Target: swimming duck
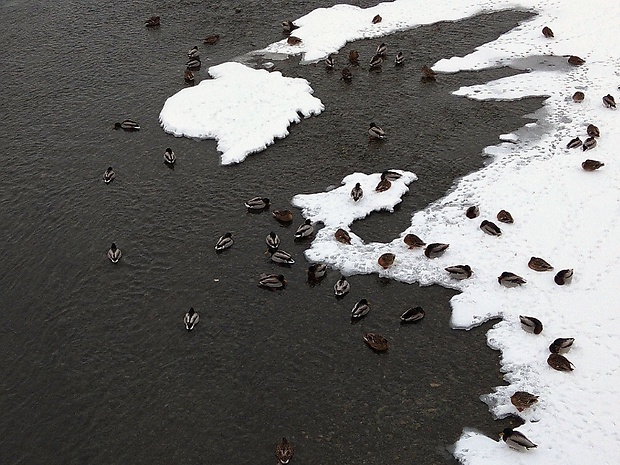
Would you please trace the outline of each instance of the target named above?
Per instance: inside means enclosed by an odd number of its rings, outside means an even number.
[[[193,72],[189,69],[186,68],[184,72],[184,79],[186,83],[194,83],[195,81],[195,76]]]
[[[584,93],[580,91],[576,91],[573,95],[572,97],[573,101],[577,103],[581,103],[585,98],[585,94]]]
[[[383,253],[378,259],[378,264],[384,269],[386,269],[393,265],[395,258],[395,254],[391,253]]]
[[[597,144],[596,138],[594,137],[588,137],[583,143],[582,148],[583,152],[594,148]]]
[[[514,220],[512,216],[508,211],[504,210],[500,210],[497,215],[498,222],[499,221],[503,223],[512,224],[513,224]]]
[[[466,213],[467,218],[472,219],[473,219],[479,216],[480,213],[479,208],[477,205],[474,205],[467,208]]]
[[[258,285],[270,289],[280,289],[284,288],[287,282],[282,274],[278,275],[272,274],[261,274]]]
[[[269,250],[271,253],[275,252],[279,248],[281,241],[277,234],[276,234],[272,231],[268,236],[267,234],[265,241],[267,245]]]
[[[367,299],[362,299],[356,303],[351,312],[351,319],[359,319],[363,317],[369,313],[370,309],[370,305]]]
[[[556,338],[549,347],[549,352],[554,353],[562,354],[568,352],[572,346],[574,342],[574,338]]]
[[[327,269],[327,265],[319,263],[314,263],[308,267],[307,271],[308,277],[309,282],[316,282],[320,280],[325,276]]]
[[[349,69],[347,68],[343,68],[341,72],[341,80],[344,80],[345,82],[349,82],[351,81],[353,76]]]
[[[559,285],[563,285],[568,284],[571,282],[573,275],[573,269],[566,269],[559,271],[554,278],[555,283]]]
[[[359,60],[359,52],[356,50],[350,50],[349,55],[349,62],[352,64],[358,64]]]
[[[572,65],[577,66],[581,65],[585,63],[585,60],[577,56],[570,56],[567,61],[568,61],[568,63]]]
[[[312,235],[314,231],[311,220],[310,219],[306,219],[306,220],[303,224],[299,226],[294,235],[296,239],[306,238]]]
[[[516,391],[511,397],[511,402],[517,409],[520,412],[527,408],[528,408],[535,404],[538,400],[538,396],[532,394],[525,391]]]
[[[615,100],[613,96],[609,94],[608,94],[602,98],[602,100],[604,104],[607,108],[611,108],[615,109],[616,107],[616,105]]]
[[[553,270],[553,266],[552,266],[547,262],[543,259],[538,257],[531,257],[530,261],[528,263],[528,267],[533,270],[535,271],[542,272]]]
[[[176,163],[176,156],[174,152],[173,152],[171,148],[166,148],[165,152],[164,153],[164,159],[165,163],[172,164]]]
[[[499,236],[502,234],[501,230],[496,224],[492,222],[484,219],[480,225],[480,229],[487,234],[494,236]]]
[[[361,187],[360,183],[356,183],[355,187],[352,190],[350,195],[355,202],[359,201],[363,196],[363,191]]]
[[[531,448],[535,448],[538,446],[528,439],[524,434],[514,430],[511,428],[505,428],[500,434],[500,436],[506,444],[510,447],[514,449],[521,450],[526,450]]]
[[[416,235],[410,233],[405,236],[403,240],[406,245],[407,245],[409,249],[411,249],[423,246],[427,244]]]
[[[454,266],[451,266],[444,269],[449,273],[452,278],[460,280],[466,279],[470,277],[474,273],[469,265],[458,265]]]
[[[215,250],[219,252],[231,247],[232,246],[234,242],[232,238],[232,233],[228,232],[219,238],[215,246]]]
[[[564,356],[557,353],[551,353],[547,359],[547,363],[554,369],[560,371],[574,371],[574,365],[566,358]]]
[[[287,42],[288,44],[292,46],[300,44],[303,41],[299,37],[293,36],[292,35],[288,37]]]
[[[190,60],[193,59],[199,59],[199,51],[197,46],[195,46],[189,50],[188,53],[188,57]]]
[[[542,34],[543,34],[545,38],[553,38],[554,36],[553,32],[549,27],[545,26],[542,30]]]
[[[270,207],[270,200],[267,198],[255,197],[245,202],[245,205],[248,209],[253,210],[262,210]]]
[[[371,122],[369,126],[368,133],[370,138],[373,139],[384,139],[385,137],[385,131],[381,128],[377,126],[374,122]]]
[[[375,188],[376,193],[377,192],[383,192],[389,190],[391,186],[391,184],[390,180],[386,178],[382,178]]]
[[[577,137],[573,139],[567,144],[567,149],[576,148],[581,146],[582,144],[581,138]]]
[[[333,57],[333,54],[329,54],[325,60],[324,61],[327,69],[332,70],[333,70],[335,65]]]
[[[155,27],[160,26],[160,16],[151,16],[149,19],[145,20],[145,26],[148,27]]]
[[[382,17],[378,14],[374,16],[372,20],[372,24],[376,24],[382,21]]]
[[[135,131],[140,130],[140,125],[136,122],[132,120],[127,119],[121,122],[116,122],[114,126],[115,129],[122,129],[126,131]]]
[[[189,311],[185,314],[184,319],[184,323],[187,331],[191,331],[199,321],[199,314],[192,308],[194,307],[190,307]]]
[[[588,159],[583,162],[582,163],[582,168],[587,171],[593,171],[598,169],[605,165],[602,162],[595,160]]]
[[[422,76],[422,80],[425,81],[435,81],[436,79],[437,73],[425,64],[421,69]]]
[[[283,21],[282,24],[283,29],[283,33],[289,34],[294,30],[298,28],[292,21]]]
[[[337,297],[341,297],[347,294],[350,290],[351,286],[347,279],[343,276],[341,276],[341,278],[335,283],[334,288],[334,293]]]
[[[199,70],[201,67],[201,63],[200,59],[191,59],[186,62],[186,68],[190,70]]]
[[[377,54],[372,57],[372,58],[369,64],[370,69],[376,69],[381,67],[384,60],[384,56],[382,55]]]
[[[288,442],[287,438],[284,437],[280,443],[276,444],[275,455],[281,465],[285,465],[289,463],[293,456],[294,452],[292,445]]]
[[[115,173],[112,167],[111,166],[107,168],[103,175],[103,179],[106,184],[107,184],[114,180],[115,176]]]
[[[498,278],[499,284],[508,287],[516,287],[526,283],[526,280],[519,276],[513,273],[509,272],[503,272]]]
[[[335,236],[336,240],[342,243],[350,245],[351,243],[351,239],[349,233],[343,229],[339,228],[335,233]]]
[[[438,243],[432,243],[427,245],[424,252],[426,257],[433,259],[439,257],[444,254],[450,244]]]
[[[519,318],[521,323],[522,329],[529,333],[538,334],[542,333],[543,327],[541,321],[536,318],[528,316],[520,315]]]
[[[588,136],[593,137],[600,137],[600,131],[598,127],[592,124],[589,124],[587,127],[587,132]]]
[[[425,317],[425,312],[422,307],[418,306],[407,309],[400,317],[401,324],[417,322],[421,320]]]
[[[218,43],[219,42],[220,36],[217,34],[213,34],[208,36],[204,39],[203,43],[210,45],[214,45]]]
[[[389,344],[388,340],[384,337],[378,334],[374,333],[366,333],[363,338],[366,344],[372,349],[378,352],[386,352],[389,348]]]
[[[291,265],[295,263],[294,259],[292,257],[289,253],[282,250],[275,250],[271,255],[271,260],[276,263],[288,265]]]
[[[404,54],[400,51],[398,51],[395,57],[395,65],[397,65],[398,66],[403,64],[405,59]]]
[[[286,210],[276,210],[272,212],[272,216],[278,221],[284,223],[289,223],[293,221],[293,214],[290,210],[284,209]]]
[[[112,243],[110,248],[107,254],[108,257],[112,263],[117,263],[120,259],[122,255],[121,250],[117,248],[116,244]]]
[[[385,57],[387,49],[387,45],[384,43],[380,43],[382,44],[378,45],[375,54],[377,56],[381,56]]]

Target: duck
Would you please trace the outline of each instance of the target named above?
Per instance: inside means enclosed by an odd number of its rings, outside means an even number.
[[[583,162],[582,163],[582,168],[586,171],[594,171],[604,166],[604,163],[601,162],[596,160],[588,159]]]
[[[421,320],[425,317],[425,312],[423,308],[419,306],[415,306],[417,307],[412,307],[406,310],[400,317],[401,324],[417,322]]]
[[[558,353],[551,353],[547,360],[548,365],[554,369],[558,371],[574,371],[574,366],[567,358],[562,355]]]
[[[386,54],[387,49],[387,45],[384,43],[380,43],[382,44],[378,45],[376,50],[375,55],[382,56],[384,57]]]
[[[359,60],[359,52],[356,50],[350,50],[349,53],[349,62],[352,64],[358,64]]]
[[[512,216],[508,211],[504,210],[500,210],[497,215],[497,218],[500,222],[508,224],[513,224],[514,220]]]
[[[117,248],[116,244],[112,242],[110,249],[108,250],[107,257],[109,258],[112,263],[117,263],[120,259],[122,255],[121,250]]]
[[[290,21],[284,21],[282,22],[283,32],[287,34],[290,34],[293,30],[298,29],[299,26],[295,25],[292,21],[288,20]]]
[[[275,449],[275,455],[281,465],[287,465],[292,458],[294,454],[294,450],[293,447],[287,439],[288,438],[284,437],[281,442],[277,443]]]
[[[381,22],[382,21],[382,17],[378,14],[372,18],[372,24],[376,24]]]
[[[583,152],[594,148],[597,144],[596,138],[594,137],[588,137],[583,143],[582,148]]]
[[[356,303],[351,312],[351,317],[353,320],[362,318],[369,313],[370,309],[370,304],[366,299],[362,299]]]
[[[350,290],[351,286],[347,279],[343,276],[341,276],[341,277],[334,285],[334,293],[337,297],[341,297],[347,294]]]
[[[480,212],[479,208],[477,205],[473,205],[469,207],[468,207],[466,211],[466,215],[468,219],[473,219],[479,216]]]
[[[268,198],[255,197],[245,202],[245,206],[250,210],[263,210],[270,207],[270,199]]]
[[[377,192],[383,192],[389,190],[391,186],[391,182],[390,180],[386,178],[382,178],[375,188],[376,193]]]
[[[540,334],[543,329],[543,325],[541,321],[536,318],[528,316],[520,315],[519,317],[522,328],[524,331],[535,334]]]
[[[186,68],[184,72],[184,79],[186,83],[194,83],[195,81],[195,76],[193,72],[190,69]]]
[[[307,271],[308,277],[309,282],[316,282],[320,280],[325,276],[327,269],[327,265],[319,263],[314,263],[308,267]]]
[[[466,279],[470,277],[474,273],[469,265],[456,265],[454,266],[446,267],[445,270],[449,273],[452,278],[460,280]]]
[[[395,171],[388,170],[384,171],[383,171],[381,175],[381,179],[387,179],[392,182],[393,182],[401,178],[402,176],[401,174]]]
[[[531,441],[522,433],[511,428],[505,428],[500,434],[500,436],[506,444],[510,447],[514,449],[521,450],[527,450],[538,446]]]
[[[190,307],[189,311],[185,314],[184,319],[184,323],[187,331],[191,331],[199,321],[199,314],[195,311],[193,307]]]
[[[563,354],[568,352],[572,346],[574,342],[574,338],[558,338],[553,341],[549,347],[549,352],[554,353]]]
[[[440,243],[431,243],[426,246],[424,254],[428,258],[432,259],[437,258],[444,254],[450,244]]]
[[[172,149],[167,147],[164,153],[164,162],[172,165],[176,162],[176,156]]]
[[[527,281],[521,277],[511,272],[507,272],[505,271],[498,277],[498,281],[500,285],[507,287],[516,287],[526,283]]]
[[[556,274],[554,278],[554,282],[559,285],[563,285],[568,284],[572,281],[573,273],[573,269],[564,269],[562,270],[561,270]]]
[[[584,93],[580,91],[577,91],[573,94],[572,99],[575,103],[581,103],[585,99],[585,95]]]
[[[480,229],[487,234],[494,236],[499,236],[502,234],[501,230],[496,224],[492,222],[484,219],[480,225]]]
[[[293,221],[293,214],[290,210],[286,209],[282,210],[276,210],[272,212],[272,216],[278,221],[284,223],[289,223]]]
[[[269,235],[266,236],[265,241],[267,245],[270,252],[272,253],[279,249],[279,248],[281,241],[279,237],[276,233],[272,231]]]
[[[585,60],[577,56],[572,55],[567,59],[568,63],[575,66],[579,66],[584,64],[585,62]]]
[[[295,263],[295,261],[292,257],[291,254],[285,251],[281,250],[275,250],[271,255],[271,260],[276,263],[287,265],[291,265]]]
[[[542,272],[553,270],[553,266],[551,266],[548,262],[541,258],[532,256],[529,261],[528,263],[528,267],[533,270],[535,271]]]
[[[552,30],[547,26],[546,26],[542,28],[542,33],[545,38],[553,38],[554,36],[554,34]]]
[[[186,62],[186,68],[190,70],[199,70],[201,67],[201,63],[200,59],[196,59],[195,57],[195,59],[191,59]]]
[[[314,232],[314,228],[310,219],[306,219],[306,220],[303,224],[299,226],[294,235],[296,239],[306,238],[310,237],[313,233]]]
[[[265,288],[272,289],[280,289],[284,288],[287,282],[282,274],[277,275],[273,274],[261,274],[258,285]]]
[[[403,242],[407,245],[409,249],[418,248],[426,245],[426,243],[416,235],[415,234],[409,233],[403,238]]]
[[[356,202],[358,202],[363,196],[363,190],[360,183],[356,183],[355,187],[352,189],[351,194],[350,193],[352,199]]]
[[[604,107],[615,109],[616,107],[615,99],[614,98],[611,94],[608,94],[602,98],[603,104],[606,106]]]
[[[302,41],[302,39],[298,37],[290,35],[287,39],[287,43],[292,46],[300,44]]]
[[[335,65],[333,57],[333,54],[329,54],[325,60],[324,61],[326,68],[330,70],[333,70]]]
[[[386,269],[393,265],[395,258],[395,254],[393,253],[383,253],[378,259],[378,264],[384,269]]]
[[[103,175],[103,179],[106,184],[108,184],[113,181],[115,177],[115,173],[112,167],[111,166],[107,168]]]
[[[233,240],[232,235],[229,231],[219,238],[215,246],[215,250],[219,252],[229,248],[233,245],[234,241]]]
[[[517,391],[513,393],[510,399],[512,404],[516,407],[519,412],[523,411],[525,409],[530,407],[535,404],[538,400],[538,396],[537,396],[525,391]]]
[[[576,137],[571,140],[568,143],[566,147],[568,149],[580,147],[582,144],[582,142],[580,138],[578,137]]]
[[[197,46],[195,46],[189,50],[188,53],[188,58],[191,59],[199,59],[199,51]]]
[[[385,131],[374,123],[375,122],[371,122],[369,126],[368,133],[370,138],[373,139],[385,139]]]
[[[395,57],[395,65],[398,66],[403,64],[405,59],[404,54],[400,51],[398,51]]]
[[[371,59],[369,66],[371,70],[380,68],[381,67],[384,60],[384,56],[383,55],[375,54]]]
[[[210,45],[214,45],[218,43],[220,38],[221,37],[217,34],[213,34],[206,37],[205,38],[203,42],[204,43]]]
[[[114,125],[114,129],[122,129],[126,131],[136,131],[140,130],[140,125],[136,122],[132,120],[126,119],[121,122],[116,122]]]
[[[437,73],[428,66],[424,65],[421,69],[422,79],[424,81],[435,81],[437,76]]]
[[[589,124],[587,127],[587,132],[588,136],[593,137],[600,137],[600,131],[598,127],[593,124]]]
[[[365,342],[369,347],[375,351],[380,352],[386,352],[389,348],[389,344],[388,340],[384,337],[376,333],[366,333],[363,338]]]
[[[348,68],[347,69],[346,67],[342,69],[341,74],[341,80],[344,80],[345,82],[349,82],[352,80],[353,76],[351,72]]]
[[[350,245],[351,244],[351,240],[350,236],[348,232],[341,228],[340,228],[335,232],[335,236],[336,240],[342,243]]]
[[[160,16],[151,16],[151,17],[145,20],[145,26],[148,27],[155,27],[160,26]]]

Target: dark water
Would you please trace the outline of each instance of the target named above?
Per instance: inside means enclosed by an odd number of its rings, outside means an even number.
[[[483,329],[453,332],[449,327],[451,291],[435,287],[421,288],[364,276],[352,276],[352,293],[336,302],[331,289],[339,274],[332,269],[323,283],[311,288],[305,281],[304,243],[293,243],[292,236],[301,216],[288,228],[279,227],[268,214],[248,215],[242,201],[259,194],[270,196],[276,208],[287,207],[293,194],[321,191],[354,171],[375,172],[388,168],[413,170],[420,178],[394,214],[375,214],[353,227],[365,240],[391,240],[409,225],[411,213],[443,195],[457,178],[482,166],[481,148],[496,142],[498,135],[524,125],[522,117],[540,106],[540,100],[477,103],[449,95],[458,87],[510,74],[510,69],[442,76],[436,84],[422,85],[417,69],[444,56],[463,55],[511,28],[528,14],[507,12],[412,30],[385,38],[390,51],[404,50],[408,60],[401,70],[386,63],[381,74],[354,68],[354,83],[346,85],[321,65],[298,66],[296,59],[276,63],[285,74],[307,78],[328,109],[290,129],[290,136],[238,166],[221,167],[214,142],[177,139],[162,132],[157,119],[164,100],[182,87],[186,51],[197,43],[203,52],[203,79],[208,67],[281,39],[279,21],[302,15],[329,2],[143,2],[39,1],[0,1],[2,100],[3,177],[0,183],[0,355],[0,464],[170,464],[274,463],[273,444],[285,435],[296,445],[295,463],[391,463],[453,464],[445,449],[469,425],[494,436],[503,426],[493,421],[478,397],[501,382],[497,354],[486,347]],[[299,263],[284,271],[289,283],[287,290],[273,293],[256,288],[258,274],[278,270],[264,255],[264,236],[275,229]],[[379,331],[393,344],[389,354],[375,355],[362,342],[363,331]],[[397,316],[411,305],[423,305],[428,315],[420,325],[400,327]],[[349,323],[350,308],[363,296],[374,303],[370,315],[356,326]],[[386,143],[368,145],[364,130],[373,119],[390,133]],[[192,305],[203,315],[195,331],[187,334],[182,325],[183,313]],[[229,229],[237,238],[233,248],[218,256],[213,249],[217,237]],[[143,125],[139,134],[112,130],[113,123],[129,116]],[[115,267],[104,256],[112,240],[124,251],[123,259]],[[174,172],[163,165],[162,154],[170,145],[180,158]],[[378,41],[355,42],[365,64]],[[163,17],[158,30],[143,28],[143,19],[154,14]],[[118,176],[110,186],[102,183],[101,174],[111,164]],[[222,41],[212,48],[202,44],[203,36],[219,32]]]

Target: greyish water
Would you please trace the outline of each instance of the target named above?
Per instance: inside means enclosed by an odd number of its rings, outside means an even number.
[[[0,464],[274,464],[273,445],[285,435],[296,447],[295,464],[454,464],[445,448],[458,438],[464,426],[477,428],[494,437],[504,424],[493,421],[479,396],[501,382],[497,354],[486,347],[484,330],[456,331],[449,329],[451,291],[379,280],[376,276],[353,276],[351,295],[337,302],[331,292],[339,273],[331,269],[323,283],[312,288],[306,283],[303,253],[308,243],[293,243],[293,229],[303,221],[297,209],[293,227],[279,227],[268,213],[249,215],[242,202],[256,195],[270,196],[276,208],[287,207],[293,194],[323,191],[353,171],[375,172],[390,168],[412,170],[420,176],[394,214],[375,214],[353,227],[366,240],[391,240],[407,227],[412,212],[443,196],[457,178],[483,165],[482,147],[496,143],[499,134],[519,128],[542,101],[475,102],[449,95],[456,88],[516,72],[505,69],[441,76],[436,84],[422,85],[418,68],[439,58],[465,54],[527,19],[527,13],[506,12],[415,29],[385,37],[390,52],[404,50],[408,61],[400,70],[387,64],[381,73],[368,73],[364,66],[354,69],[355,80],[348,86],[320,65],[299,66],[296,59],[276,63],[286,75],[306,77],[327,107],[324,113],[291,128],[290,136],[238,166],[220,167],[214,141],[178,140],[160,130],[157,117],[165,99],[184,87],[182,76],[188,48],[199,44],[204,62],[198,79],[205,79],[207,68],[281,39],[280,20],[297,17],[331,2],[186,1],[164,2],[125,2],[3,0],[0,5],[2,100],[2,137],[0,308]],[[298,263],[284,271],[290,285],[282,292],[261,291],[256,284],[259,273],[276,271],[265,255],[264,237],[271,230],[278,232]],[[389,354],[377,355],[364,346],[361,335],[363,330],[376,330],[392,340]],[[374,302],[372,313],[359,325],[349,324],[349,309],[362,296]],[[412,305],[423,305],[428,317],[417,326],[399,327],[398,315]],[[369,146],[364,130],[372,119],[389,132],[389,141]],[[203,315],[198,327],[188,334],[182,325],[183,313],[192,305]],[[224,231],[232,231],[237,240],[233,248],[217,256],[212,246]],[[113,122],[133,117],[143,125],[139,133],[113,131]],[[125,253],[119,265],[112,265],[104,254],[114,240]],[[170,145],[179,159],[174,171],[163,165],[163,150]],[[354,43],[366,62],[378,40]],[[153,14],[161,14],[162,26],[154,31],[143,27],[143,20]],[[110,164],[117,170],[117,180],[106,186],[100,176]],[[202,45],[202,38],[214,32],[222,36],[217,46]]]

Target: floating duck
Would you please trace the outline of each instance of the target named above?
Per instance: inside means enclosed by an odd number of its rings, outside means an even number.
[[[437,76],[437,73],[428,66],[424,65],[421,69],[422,76],[422,80],[425,81],[435,81]]]
[[[186,62],[186,68],[190,70],[199,70],[201,67],[201,63],[200,59],[191,59]]]
[[[583,162],[582,163],[582,168],[587,171],[593,171],[598,169],[605,165],[602,162],[595,160],[588,159]]]
[[[528,263],[528,267],[533,270],[535,271],[542,272],[553,270],[553,266],[552,266],[547,262],[543,259],[538,257],[531,257],[530,261]]]
[[[479,208],[477,205],[474,205],[467,208],[466,213],[467,218],[472,219],[473,219],[479,216],[480,213]]]
[[[285,465],[289,463],[293,456],[294,452],[292,445],[288,442],[287,438],[284,437],[280,443],[276,444],[275,455],[281,465]]]
[[[452,278],[460,280],[466,279],[470,277],[473,273],[471,267],[468,265],[457,265],[444,268],[449,273]]]
[[[556,338],[549,347],[549,352],[554,353],[563,354],[568,352],[572,346],[574,342],[574,338]]]
[[[337,297],[341,297],[347,294],[350,290],[351,286],[347,279],[343,276],[341,276],[341,278],[335,283],[334,288],[334,293]]]
[[[367,299],[362,299],[356,303],[351,312],[351,318],[355,320],[355,319],[359,319],[363,317],[369,313],[370,309],[370,305]]]
[[[385,131],[381,128],[377,126],[374,122],[371,122],[369,126],[368,133],[370,138],[373,139],[384,139],[385,137]]]
[[[282,250],[275,250],[271,255],[271,260],[276,263],[288,265],[291,265],[295,263],[295,262],[290,253],[286,252]]]
[[[291,21],[284,21],[282,22],[283,32],[289,35],[293,30],[298,29],[298,26],[296,25]]]
[[[113,263],[117,263],[120,259],[122,255],[121,250],[117,248],[116,244],[112,243],[110,248],[107,254],[107,256],[110,260]]]
[[[395,258],[395,254],[391,253],[383,253],[378,259],[378,264],[384,269],[386,269],[393,265]]]
[[[186,68],[184,72],[184,79],[186,83],[194,83],[195,81],[195,76],[193,72],[189,69]]]
[[[215,246],[215,250],[219,252],[229,248],[233,245],[234,242],[232,238],[232,233],[228,232],[219,238]]]
[[[111,166],[107,168],[103,175],[103,179],[106,184],[108,184],[113,181],[115,177],[115,173],[112,167]]]
[[[553,38],[554,36],[553,32],[549,27],[545,26],[542,30],[542,34],[543,34],[545,38]]]
[[[535,404],[538,400],[538,396],[532,394],[525,391],[516,391],[511,397],[511,402],[517,409],[520,412],[527,408],[528,408]]]
[[[600,131],[598,127],[592,124],[589,124],[587,127],[587,132],[588,136],[593,137],[600,137]]]
[[[615,100],[613,96],[609,94],[608,94],[602,98],[603,103],[607,108],[611,108],[615,109],[616,107],[616,105]]]
[[[248,209],[253,210],[263,210],[270,207],[270,200],[267,198],[256,197],[254,198],[249,200],[245,202],[245,205]]]
[[[389,344],[388,340],[384,337],[378,334],[374,333],[368,333],[364,335],[364,340],[367,345],[372,349],[378,352],[386,352],[389,348]]]
[[[375,54],[371,59],[369,66],[371,70],[380,68],[381,67],[384,60],[384,56],[383,55]]]
[[[568,284],[571,282],[573,275],[573,269],[566,269],[559,271],[554,278],[555,283],[559,285],[563,285]]]
[[[524,434],[510,428],[505,428],[500,435],[504,442],[510,447],[514,449],[521,450],[527,450],[538,446],[528,439]]]
[[[335,236],[336,240],[342,243],[350,245],[351,243],[351,239],[349,233],[343,229],[339,228],[335,233]]]
[[[350,50],[349,55],[349,62],[352,64],[358,64],[359,60],[359,52],[356,50]]]
[[[494,236],[499,236],[502,234],[501,230],[496,224],[492,222],[484,219],[480,225],[480,229],[487,234]]]
[[[359,201],[363,196],[363,191],[361,187],[360,183],[356,183],[355,187],[352,190],[350,195],[355,202]]]
[[[582,144],[581,138],[577,137],[573,139],[567,144],[567,149],[576,148],[581,146]]]
[[[351,72],[348,68],[343,68],[341,72],[341,80],[344,80],[345,82],[349,82],[352,80],[353,76]]]
[[[516,287],[526,283],[526,280],[519,276],[513,273],[509,272],[503,272],[498,278],[499,284],[508,287]]]
[[[512,224],[513,224],[514,220],[512,216],[508,211],[504,210],[500,210],[497,215],[498,222],[499,221],[503,223]]]
[[[577,66],[581,65],[585,63],[585,60],[577,56],[572,56],[572,55],[567,59],[568,63],[572,65]]]
[[[387,47],[388,46],[384,43],[379,44],[377,47],[375,55],[384,56],[386,55]]]
[[[188,53],[188,58],[191,59],[199,59],[199,51],[197,46],[195,46],[189,50]]]
[[[299,37],[293,36],[292,35],[288,37],[287,42],[288,44],[292,46],[300,44],[303,41]]]
[[[439,257],[444,254],[450,244],[438,243],[432,243],[427,245],[424,252],[426,257],[431,259]]]
[[[310,219],[306,219],[306,220],[303,224],[299,226],[294,235],[296,239],[306,238],[312,235],[314,231],[314,229],[312,223]]]
[[[520,315],[519,318],[521,323],[522,329],[529,333],[538,334],[542,333],[543,327],[541,321],[536,318],[528,316]]]
[[[407,309],[400,317],[401,324],[417,322],[421,320],[425,317],[425,312],[422,307],[418,306]]]
[[[594,148],[597,144],[596,138],[594,137],[588,137],[583,143],[582,148],[583,152]]]
[[[190,307],[189,311],[185,314],[184,319],[184,323],[187,331],[191,331],[199,321],[199,314],[192,308],[194,307]]]
[[[204,39],[203,43],[210,45],[214,45],[218,43],[219,42],[220,36],[217,34],[213,34],[208,36]]]
[[[160,26],[160,16],[152,16],[146,20],[145,21],[145,26],[148,27],[155,27]]]
[[[115,123],[114,128],[117,129],[122,129],[126,131],[135,131],[140,130],[140,125],[136,122],[132,120],[127,119],[123,121]]]
[[[395,65],[398,66],[402,65],[404,62],[404,58],[405,60],[404,54],[400,51],[398,51],[395,57]]]
[[[327,56],[327,57],[324,61],[325,64],[327,69],[332,70],[334,69],[335,63],[334,64],[333,54],[331,54]]]
[[[426,243],[416,235],[410,233],[405,236],[403,240],[406,245],[407,245],[409,249],[417,248],[426,245]]]
[[[167,163],[171,165],[175,163],[176,161],[176,156],[174,152],[173,152],[171,148],[166,148],[165,152],[164,153],[164,159],[165,163]]]
[[[577,103],[581,103],[585,98],[585,94],[584,93],[580,91],[576,91],[573,95],[572,97],[573,101]]]
[[[567,359],[564,356],[557,353],[551,353],[547,359],[547,363],[554,369],[560,371],[574,371],[574,365]]]
[[[293,214],[290,210],[284,209],[286,210],[276,210],[272,212],[272,216],[278,221],[284,223],[289,223],[293,221]]]
[[[281,241],[278,235],[272,231],[268,236],[267,234],[265,241],[267,245],[269,250],[271,253],[275,252],[279,248]]]
[[[378,14],[374,16],[372,20],[372,24],[376,24],[381,22],[382,21],[382,17]]]
[[[270,289],[280,289],[284,288],[287,282],[282,274],[278,275],[272,274],[261,274],[258,285]]]
[[[324,264],[318,263],[314,263],[308,267],[307,271],[308,277],[309,282],[316,282],[322,279],[325,275],[328,267]]]

